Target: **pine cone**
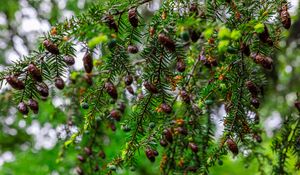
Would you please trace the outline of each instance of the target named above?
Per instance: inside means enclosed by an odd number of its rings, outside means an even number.
[[[137,11],[134,7],[132,10],[131,8],[128,12],[128,18],[130,23],[134,28],[138,27],[138,18]]]
[[[133,86],[126,86],[127,91],[131,94],[134,95],[134,91],[132,87]]]
[[[246,86],[252,95],[253,96],[255,96],[255,98],[258,94],[259,90],[255,84],[251,81],[250,80],[245,83],[246,85]]]
[[[198,151],[198,146],[194,143],[190,142],[189,145],[189,146],[194,153],[197,153]]]
[[[237,155],[239,152],[237,144],[231,139],[229,139],[231,138],[227,139],[226,143],[227,141],[227,145],[230,151],[235,155]]]
[[[118,110],[119,110],[123,113],[124,113],[126,108],[126,104],[124,102],[120,102],[119,104],[118,102]]]
[[[58,45],[56,45],[51,41],[47,39],[45,40],[44,40],[43,44],[46,49],[47,50],[51,53],[57,55],[59,54],[59,50],[57,46]]]
[[[295,101],[294,104],[295,106],[298,110],[300,113],[300,101]]]
[[[118,27],[115,21],[113,16],[112,15],[108,15],[105,17],[105,21],[109,28],[115,30],[115,32],[118,32]]]
[[[86,162],[85,161],[85,158],[83,156],[79,155],[78,154],[77,159],[82,163]]]
[[[116,131],[117,129],[116,125],[113,123],[112,122],[109,126],[112,131]]]
[[[271,47],[273,44],[273,42],[270,37],[268,29],[266,25],[264,25],[264,31],[263,32],[259,34],[259,39],[264,43],[266,43],[270,45]]]
[[[118,111],[113,109],[110,113],[110,116],[117,121],[120,121],[121,120],[121,116],[119,112]]]
[[[250,49],[249,45],[247,45],[244,43],[242,43],[240,47],[241,50],[243,54],[247,55],[245,56],[250,56]]]
[[[160,107],[162,110],[164,112],[168,114],[172,113],[172,108],[169,104],[163,103],[162,103]]]
[[[138,51],[139,51],[137,46],[133,45],[129,45],[127,49],[127,50],[129,53],[134,54],[138,53]]]
[[[200,15],[199,14],[198,7],[196,3],[192,3],[189,9],[190,13],[196,16]]]
[[[9,75],[5,77],[5,78],[9,85],[15,89],[20,90],[24,89],[25,88],[25,84],[15,76],[13,75]]]
[[[22,113],[23,115],[27,115],[29,111],[27,106],[24,102],[20,102],[17,107],[17,108],[21,114]]]
[[[251,99],[251,103],[257,110],[259,108],[260,104],[259,99],[255,97]]]
[[[181,98],[184,102],[189,103],[190,103],[190,97],[188,93],[184,90],[183,89],[180,93]]]
[[[192,41],[193,42],[197,42],[199,39],[201,35],[201,32],[196,31],[198,30],[193,29],[189,29],[189,34]]]
[[[64,57],[64,62],[69,66],[71,66],[75,64],[75,60],[73,56],[69,55],[68,55]]]
[[[85,154],[89,156],[92,155],[93,152],[91,148],[87,147],[85,147],[84,150]]]
[[[158,35],[158,41],[165,47],[170,51],[173,52],[175,51],[175,42],[165,35],[165,34],[162,33]]]
[[[268,70],[271,70],[273,67],[273,60],[269,57],[267,57],[259,53],[253,53],[252,52],[251,57],[254,61],[255,63],[259,64],[263,67]]]
[[[182,72],[184,72],[186,68],[186,64],[184,63],[183,59],[179,59],[177,62],[176,67],[177,71]]]
[[[181,127],[176,128],[176,131],[181,134],[185,136],[189,135],[188,134],[188,130],[186,128],[181,126]]]
[[[87,84],[91,86],[93,85],[93,82],[92,75],[88,74],[85,74],[84,77],[83,77]]]
[[[149,149],[146,149],[145,153],[148,159],[152,162],[156,161],[155,160],[155,156],[153,152],[153,150],[152,150],[148,148]]]
[[[77,167],[75,168],[77,169],[75,169],[78,175],[84,175],[84,173],[82,169],[83,168]]]
[[[165,129],[163,132],[164,135],[167,141],[171,143],[173,142],[173,137],[171,129]]]
[[[106,155],[104,151],[102,149],[100,152],[99,150],[98,156],[103,159],[107,158],[106,157]]]
[[[291,26],[291,18],[287,8],[288,8],[287,5],[285,5],[281,8],[280,13],[280,20],[283,25],[285,29],[289,29]]]
[[[160,139],[160,144],[162,147],[166,147],[168,145],[168,141],[167,143],[166,141],[162,139],[161,141]]]
[[[49,95],[49,88],[48,87],[45,83],[41,83],[37,85],[37,90],[40,94],[42,97],[48,97]]]
[[[54,81],[55,81],[55,86],[59,89],[61,90],[64,89],[65,84],[62,78],[60,77],[56,77]]]
[[[258,143],[261,143],[262,141],[262,137],[260,135],[256,134],[254,134],[253,137]]]
[[[126,85],[128,86],[132,84],[133,82],[133,77],[131,75],[127,75],[124,80]]]
[[[106,82],[105,84],[105,88],[107,92],[113,99],[117,99],[118,97],[117,89],[116,88],[113,83],[109,82]]]
[[[35,81],[42,82],[42,78],[43,80],[41,72],[32,62],[31,64],[29,64],[27,69],[29,73]]]
[[[36,114],[37,114],[39,110],[39,106],[37,101],[33,99],[29,99],[28,104],[29,108]]]
[[[83,62],[84,68],[86,72],[87,73],[91,73],[93,68],[93,58],[91,53],[87,52],[86,53],[83,58]]]
[[[146,89],[150,92],[154,94],[157,94],[158,93],[158,89],[152,84],[147,81],[145,82],[143,83],[145,84],[143,84]]]

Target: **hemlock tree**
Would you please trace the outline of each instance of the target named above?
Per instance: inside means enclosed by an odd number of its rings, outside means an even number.
[[[44,111],[39,105],[56,94],[61,94],[63,98],[69,101],[64,108],[67,117],[65,121],[67,135],[57,159],[58,163],[63,163],[69,149],[77,148],[77,158],[75,171],[79,174],[109,174],[120,173],[119,169],[135,170],[139,168],[139,162],[146,158],[151,162],[159,162],[160,168],[152,167],[156,174],[209,174],[210,167],[221,165],[226,154],[240,157],[249,162],[253,160],[258,161],[258,173],[265,174],[268,166],[274,174],[287,174],[300,168],[300,127],[299,123],[300,101],[296,100],[294,107],[284,120],[278,135],[274,137],[272,147],[274,156],[270,156],[262,147],[262,127],[260,123],[260,106],[263,105],[265,91],[269,86],[267,78],[277,73],[275,54],[278,50],[285,31],[291,27],[291,18],[288,11],[289,5],[287,1],[263,1],[255,0],[249,1],[219,0],[200,2],[196,1],[166,0],[155,2],[151,0],[115,0],[98,2],[91,6],[88,11],[56,25],[42,37],[38,48],[0,73],[0,79],[12,87],[15,104],[20,113],[29,117]],[[112,150],[108,140],[116,139],[120,150]],[[83,58],[77,58],[75,46],[80,46],[84,54]],[[72,67],[77,62],[82,62],[84,70],[74,70]],[[287,168],[290,157],[294,160],[295,169],[291,170]],[[224,129],[219,137],[215,137],[215,133],[221,123]],[[225,107],[225,113],[220,115],[215,114]],[[125,137],[117,137],[119,132],[126,132]],[[70,132],[71,127],[78,129],[74,133]]]

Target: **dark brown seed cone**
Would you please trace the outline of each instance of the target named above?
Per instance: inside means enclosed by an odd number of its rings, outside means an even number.
[[[273,60],[269,57],[267,57],[259,53],[253,53],[252,52],[251,57],[254,61],[255,63],[259,64],[264,68],[268,70],[271,70],[273,67]]]
[[[36,86],[37,87],[37,91],[39,92],[42,97],[48,97],[49,95],[49,88],[48,87],[45,83],[41,83]]]
[[[87,52],[86,53],[83,58],[83,62],[84,68],[86,72],[87,73],[91,73],[93,68],[93,58],[91,53]]]
[[[139,52],[137,51],[139,51],[137,46],[133,45],[129,45],[127,49],[128,53],[135,54]]]
[[[188,93],[184,90],[183,89],[180,93],[181,98],[184,102],[189,103],[190,103],[190,97]]]
[[[109,82],[106,82],[105,84],[105,88],[107,92],[113,99],[117,99],[118,97],[117,89],[116,88],[113,83]]]
[[[112,15],[108,15],[105,17],[105,21],[109,28],[115,30],[115,32],[118,32],[118,27],[115,21],[113,16]]]
[[[118,110],[122,111],[120,112],[123,113],[124,113],[126,108],[126,104],[124,102],[120,102],[118,105]]]
[[[184,72],[186,68],[186,64],[185,64],[184,60],[180,59],[177,61],[176,67],[177,71],[182,72]]]
[[[100,152],[99,150],[98,156],[103,159],[107,158],[106,157],[106,155],[104,151],[102,149]]]
[[[259,108],[260,104],[259,99],[255,97],[251,99],[251,103],[257,110]]]
[[[32,77],[35,81],[42,82],[42,76],[41,72],[35,65],[31,63],[32,64],[29,64],[27,69],[29,73],[30,73]]]
[[[17,108],[21,114],[22,113],[23,115],[27,115],[29,111],[27,106],[24,102],[20,102],[17,107]]]
[[[192,3],[189,9],[190,13],[196,15],[194,16],[198,16],[199,13],[197,4],[196,3]]]
[[[208,67],[206,68],[211,68],[212,67],[210,63],[208,63],[210,62],[206,60],[204,61],[203,62],[204,66]]]
[[[96,164],[94,170],[96,172],[100,171],[99,170],[99,166],[100,165]]]
[[[148,159],[152,162],[156,161],[155,160],[155,156],[153,150],[149,149],[146,149],[145,153]]]
[[[153,152],[154,156],[158,156],[159,154],[157,150],[153,150]]]
[[[152,84],[147,81],[145,82],[143,83],[145,84],[143,84],[146,89],[150,92],[154,94],[158,93],[158,89]]]
[[[237,155],[239,152],[238,146],[237,145],[233,140],[229,138],[229,140],[228,138],[226,142],[227,142],[228,149],[235,155]]]
[[[254,134],[253,137],[258,143],[261,143],[262,141],[262,137],[260,135],[256,134]]]
[[[190,144],[189,142],[189,146],[191,150],[195,153],[199,152],[198,151],[198,146],[194,143],[191,142]]]
[[[160,144],[162,147],[166,147],[168,145],[168,141],[167,143],[166,141],[162,139],[161,141],[160,139]]]
[[[151,37],[153,37],[155,33],[155,28],[154,27],[150,27],[149,32]]]
[[[85,74],[84,77],[83,77],[86,83],[91,86],[93,85],[93,82],[92,75],[89,74]]]
[[[138,19],[137,10],[134,8],[133,8],[129,10],[128,13],[128,18],[130,23],[134,28],[138,27]]]
[[[75,64],[75,60],[73,56],[69,55],[68,55],[64,57],[64,62],[69,66],[71,66]]]
[[[134,91],[132,87],[133,86],[126,86],[127,91],[131,94],[134,95]]]
[[[173,137],[171,129],[165,129],[163,132],[164,135],[167,141],[171,143],[173,142]]]
[[[120,121],[121,120],[121,116],[119,112],[118,111],[113,109],[110,113],[110,116],[117,121]]]
[[[179,127],[175,130],[177,130],[177,132],[181,134],[186,136],[187,134],[188,136],[188,130],[184,127]]]
[[[172,113],[172,108],[169,104],[163,103],[162,103],[160,107],[161,107],[162,111],[168,114]]]
[[[201,35],[201,33],[193,29],[189,29],[189,34],[192,41],[193,42],[197,42],[199,39]]]
[[[298,110],[300,113],[300,101],[295,101],[294,104],[295,106]]]
[[[285,29],[289,29],[291,26],[291,18],[289,12],[287,11],[288,9],[287,10],[287,5],[284,5],[280,11],[280,18],[281,22],[283,25]]]
[[[113,123],[112,122],[109,126],[112,131],[116,131],[117,129],[116,125]]]
[[[214,65],[214,67],[218,65],[216,64],[218,64],[216,59],[213,57],[209,56],[208,59],[208,61],[211,67],[213,67]]]
[[[85,162],[85,158],[83,156],[79,155],[78,154],[77,158],[80,162],[84,163]]]
[[[133,82],[133,77],[131,75],[127,75],[124,79],[125,84],[128,86],[132,84]]]
[[[243,54],[247,55],[245,56],[250,56],[250,49],[249,45],[247,45],[244,43],[242,43],[240,48]]]
[[[256,113],[254,118],[254,122],[255,124],[259,124],[260,118],[258,114]]]
[[[252,96],[257,96],[259,91],[258,87],[251,81],[250,80],[245,83],[247,88],[250,92]]]
[[[92,155],[93,152],[91,148],[87,147],[85,147],[84,150],[85,154],[89,156]]]
[[[15,89],[20,90],[24,89],[25,88],[25,84],[15,76],[13,75],[8,75],[10,76],[6,76],[5,78],[9,85]]]
[[[65,84],[62,78],[60,77],[56,77],[54,81],[55,81],[55,86],[59,89],[61,90],[64,89]]]
[[[75,169],[77,174],[80,175],[84,175],[84,174],[83,170],[79,167],[75,167],[77,168]]]
[[[37,114],[39,110],[39,106],[37,101],[33,99],[29,99],[28,104],[29,108],[36,114]]]
[[[273,44],[273,42],[270,37],[268,29],[266,25],[264,25],[264,31],[263,32],[259,34],[259,39],[264,43],[266,43],[270,45],[271,47]]]
[[[162,33],[158,35],[158,40],[163,46],[164,44],[164,48],[165,46],[169,51],[174,52],[175,50],[175,42],[169,38],[169,37]]]
[[[261,63],[262,67],[268,70],[271,70],[273,67],[273,60],[269,57],[265,57],[265,59],[263,59]]]
[[[43,44],[46,49],[47,50],[51,53],[57,55],[59,54],[59,50],[57,46],[58,45],[56,45],[49,40],[45,39],[47,40],[44,40]]]

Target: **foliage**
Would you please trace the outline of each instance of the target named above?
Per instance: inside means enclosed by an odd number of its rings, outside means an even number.
[[[58,150],[57,164],[64,168],[54,168],[53,159],[43,161],[52,163],[47,167],[60,173],[97,174],[130,173],[129,170],[141,174],[206,174],[217,172],[220,165],[228,162],[228,154],[243,160],[248,167],[250,161],[257,166],[257,172],[261,174],[290,174],[289,160],[291,154],[296,161],[294,170],[299,169],[300,154],[299,116],[295,111],[300,109],[300,102],[295,101],[295,108],[285,108],[282,127],[272,141],[272,153],[264,151],[262,140],[262,128],[260,118],[269,112],[259,110],[272,95],[266,95],[265,91],[273,85],[267,81],[279,72],[282,59],[276,59],[274,53],[278,52],[286,29],[290,28],[290,17],[288,11],[288,1],[229,1],[219,0],[211,2],[181,1],[166,0],[159,3],[159,10],[151,10],[155,3],[150,0],[115,0],[98,2],[90,6],[88,11],[54,25],[51,30],[41,38],[38,49],[17,61],[0,73],[0,80],[11,85],[15,90],[3,93],[13,96],[14,104],[22,114],[28,115],[28,119],[37,116],[42,123],[48,121],[55,125],[64,124],[66,135],[52,151],[41,151],[35,161]],[[81,51],[85,53],[83,59],[75,62],[82,61],[85,71],[72,69],[73,60],[76,55],[76,46],[81,46]],[[52,97],[61,98],[63,105],[60,109],[54,108],[48,100]],[[220,127],[219,122],[225,127],[220,137],[215,137],[216,130]],[[39,114],[35,115],[37,106],[29,101],[38,101]],[[225,107],[224,116],[219,116],[216,112]],[[78,160],[74,169],[74,157],[75,153]],[[38,173],[50,173],[47,168]],[[276,101],[269,103],[274,109]],[[141,163],[146,157],[150,162]],[[297,87],[286,90],[296,91]],[[9,166],[3,171],[10,172]],[[33,174],[29,168],[26,173]],[[148,167],[154,167],[152,172]],[[22,153],[18,156],[22,159]]]

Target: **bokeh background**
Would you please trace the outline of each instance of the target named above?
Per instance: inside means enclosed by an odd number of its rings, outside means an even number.
[[[5,84],[0,91],[0,174],[7,175],[34,175],[49,174],[53,175],[64,174],[73,174],[76,163],[76,157],[75,148],[70,149],[62,162],[58,159],[66,134],[66,119],[68,114],[65,112],[64,105],[69,103],[68,100],[63,100],[59,93],[51,100],[46,101],[41,104],[42,111],[37,115],[30,116],[26,118],[18,114],[14,107],[9,89]],[[36,48],[40,37],[46,32],[50,30],[52,25],[79,14],[88,8],[95,0],[0,0],[0,71],[21,57],[26,55]],[[275,136],[281,125],[282,117],[290,114],[292,109],[293,103],[296,98],[296,92],[300,92],[300,51],[299,47],[300,43],[300,13],[298,0],[292,0],[290,3],[290,12],[292,16],[293,26],[290,31],[285,33],[286,38],[280,43],[281,49],[272,55],[275,60],[276,67],[274,71],[267,73],[269,85],[265,92],[265,98],[260,112],[262,121],[261,124],[264,129],[263,140],[261,147],[270,157],[275,159],[271,149],[271,138]],[[210,170],[212,175],[253,175],[253,172],[258,168],[256,162],[251,162],[243,161],[240,156],[236,157],[228,155],[222,166],[218,165]],[[142,169],[134,174],[157,174],[159,168],[158,164],[149,169],[150,163],[141,155],[139,161]],[[119,150],[122,143],[117,141],[124,137],[124,133],[120,132],[110,133],[114,135],[114,140],[109,141],[112,149],[108,150],[107,154],[108,158],[111,158],[115,150]],[[222,131],[222,127],[221,118],[226,114],[223,106],[215,110],[214,118],[217,125],[216,138]],[[78,69],[82,68],[81,61],[77,61],[74,69]],[[69,132],[77,132],[77,127],[70,128]],[[82,54],[78,50],[77,59],[81,60]],[[119,171],[120,174],[132,174],[132,173],[124,171]]]

